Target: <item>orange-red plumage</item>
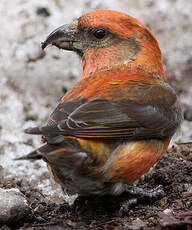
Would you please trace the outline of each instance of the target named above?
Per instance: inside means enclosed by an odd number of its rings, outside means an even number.
[[[74,88],[65,95],[51,115],[47,125],[42,127],[30,128],[26,132],[32,134],[43,134],[45,145],[20,159],[41,159],[45,160],[56,181],[69,193],[77,193],[81,195],[98,194],[119,194],[126,190],[126,185],[133,182],[149,170],[160,158],[166,151],[170,141],[179,126],[182,117],[181,110],[174,91],[168,83],[163,67],[162,57],[158,42],[147,27],[137,20],[125,14],[119,12],[106,10],[98,10],[85,14],[71,24],[62,26],[53,31],[42,45],[43,48],[51,44],[63,49],[75,51],[80,57],[83,70],[81,80]]]
[[[118,90],[119,94],[115,95],[115,99],[126,98],[128,97],[133,100],[137,97],[139,100],[143,99],[142,96],[138,98],[138,94],[146,93],[145,88],[142,89],[142,85],[146,84],[146,82],[153,87],[160,85],[165,87],[169,87],[168,83],[163,80],[165,76],[160,77],[160,75],[155,72],[150,72],[152,71],[133,65],[128,65],[124,66],[121,66],[118,68],[108,70],[100,71],[94,74],[90,74],[88,78],[82,79],[80,83],[74,87],[72,91],[70,91],[61,99],[61,103],[64,103],[66,101],[72,101],[82,97],[88,98],[88,101],[94,99],[98,95],[103,98],[109,99],[113,99],[114,95]],[[135,90],[133,92],[133,84]]]

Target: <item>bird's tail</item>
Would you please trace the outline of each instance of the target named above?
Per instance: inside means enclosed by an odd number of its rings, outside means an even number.
[[[49,135],[53,134],[55,135],[59,134],[66,135],[71,134],[70,131],[64,128],[63,129],[59,129],[58,125],[54,124],[55,125],[49,125],[38,127],[34,127],[25,129],[25,133],[35,135]]]
[[[49,153],[57,149],[57,147],[53,145],[46,144],[37,149],[21,157],[16,158],[13,160],[37,160],[44,159],[45,154]]]

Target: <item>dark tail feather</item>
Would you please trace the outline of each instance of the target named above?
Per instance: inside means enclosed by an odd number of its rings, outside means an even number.
[[[28,154],[18,158],[13,159],[16,160],[39,160],[43,158],[44,159],[46,159],[46,154],[47,154],[57,149],[58,149],[58,147],[54,145],[46,144],[37,149],[29,153]]]
[[[68,130],[63,129],[61,130],[60,130],[57,125],[53,124],[55,125],[51,125],[39,127],[29,128],[25,129],[25,133],[29,134],[38,135],[54,135],[52,134],[57,135],[68,135],[72,133]]]
[[[41,154],[38,150],[35,150],[33,151],[28,154],[18,158],[13,159],[15,160],[38,160],[42,159],[42,155]]]
[[[35,128],[29,128],[25,129],[25,133],[30,134],[38,135],[39,133],[39,135],[42,134],[41,128],[37,127],[33,127]]]

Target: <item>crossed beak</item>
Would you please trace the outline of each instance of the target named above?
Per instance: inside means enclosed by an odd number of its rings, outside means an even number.
[[[77,21],[75,21],[71,24],[62,25],[49,34],[45,41],[43,42],[42,43],[42,49],[44,49],[49,45],[53,45],[57,47],[66,50],[79,51],[83,48],[82,47],[77,27]]]

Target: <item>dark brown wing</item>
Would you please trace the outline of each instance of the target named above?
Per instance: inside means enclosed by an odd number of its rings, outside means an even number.
[[[175,132],[181,121],[181,112],[180,107],[177,101],[177,98],[172,88],[167,85],[148,85],[143,96],[134,101],[123,97],[117,100],[108,100],[101,98],[97,98],[88,102],[84,97],[71,102],[60,103],[51,116],[47,126],[36,128],[28,129],[26,133],[37,134],[42,134],[48,137],[52,137],[56,135],[66,135],[89,138],[116,138],[120,139],[124,138],[131,139],[141,139],[160,138],[171,137]]]

